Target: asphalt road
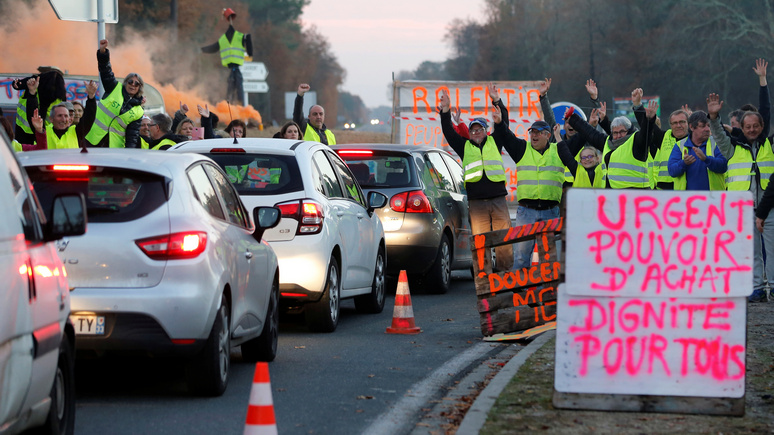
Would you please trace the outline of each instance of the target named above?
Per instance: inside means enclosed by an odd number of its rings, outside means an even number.
[[[452,288],[447,295],[424,295],[421,289],[411,289],[415,322],[424,331],[416,335],[397,335],[384,333],[392,321],[394,294],[389,294],[384,312],[375,316],[355,313],[353,302],[345,300],[338,330],[330,334],[311,333],[294,317],[285,317],[281,325],[278,358],[269,365],[275,413],[280,434],[357,434],[366,432],[407,433],[422,416],[422,409],[443,397],[447,387],[487,356],[498,351],[500,345],[481,342],[473,283],[468,272],[455,272]],[[169,361],[115,359],[77,362],[77,392],[76,433],[81,434],[237,434],[243,431],[254,366],[242,361],[238,351],[233,353],[229,385],[224,395],[217,398],[198,398],[188,392],[179,364]]]

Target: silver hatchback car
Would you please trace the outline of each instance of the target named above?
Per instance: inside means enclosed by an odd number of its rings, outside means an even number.
[[[313,331],[332,332],[338,326],[341,298],[353,298],[358,311],[366,313],[380,313],[385,304],[385,240],[383,226],[373,209],[386,205],[386,196],[375,192],[366,197],[346,164],[326,145],[315,142],[277,139],[241,138],[236,141],[231,139],[202,140],[182,143],[170,148],[167,153],[188,152],[203,153],[218,163],[225,171],[247,206],[277,206],[282,212],[282,220],[278,226],[266,232],[265,236],[277,254],[281,271],[280,288],[283,307],[290,311],[303,311],[307,325]]]
[[[195,392],[206,395],[221,395],[227,386],[231,346],[239,345],[246,360],[273,360],[276,354],[278,333],[279,270],[273,249],[261,238],[264,230],[278,224],[280,211],[273,207],[259,208],[253,211],[256,227],[224,172],[212,160],[197,154],[175,154],[144,150],[88,148],[83,150],[55,150],[20,153],[19,159],[25,167],[43,204],[62,191],[83,193],[86,198],[89,223],[87,235],[58,242],[59,255],[67,268],[72,294],[72,320],[77,334],[76,348],[80,353],[91,351],[100,354],[108,351],[187,358],[186,371],[189,385]]]
[[[366,193],[381,192],[389,198],[389,203],[377,211],[385,230],[388,263],[387,274],[393,279],[403,270],[419,283],[420,288],[431,293],[446,293],[449,289],[452,269],[470,269],[472,258],[469,242],[471,234],[466,193],[464,187],[462,168],[450,154],[436,148],[394,144],[347,144],[332,147],[348,165]]]

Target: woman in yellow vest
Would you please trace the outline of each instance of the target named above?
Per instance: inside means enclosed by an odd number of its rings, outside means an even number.
[[[606,172],[603,165],[600,164],[601,160],[600,153],[596,148],[589,146],[584,146],[579,153],[579,163],[572,155],[566,141],[562,141],[557,144],[558,154],[573,177],[573,182],[571,186],[577,188],[605,188],[606,180],[605,181]]]
[[[101,40],[99,49],[97,53],[98,67],[105,94],[99,102],[95,121],[85,139],[93,146],[117,148],[141,148],[139,131],[140,127],[140,121],[144,112],[142,106],[145,101],[143,94],[144,82],[138,73],[127,74],[122,86],[114,76],[110,62],[110,54],[107,40]]]

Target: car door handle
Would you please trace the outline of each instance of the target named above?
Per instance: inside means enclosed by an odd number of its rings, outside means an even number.
[[[358,213],[355,215],[359,218],[357,219],[363,219],[364,215],[364,214],[359,212],[360,213]]]
[[[245,253],[245,258],[249,260],[252,259],[253,255],[251,252],[247,251]]]
[[[336,215],[337,217],[341,217],[345,214],[344,213],[342,210],[336,209]]]

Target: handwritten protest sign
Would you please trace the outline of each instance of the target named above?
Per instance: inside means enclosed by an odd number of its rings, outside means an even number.
[[[560,285],[558,293],[555,388],[558,392],[725,398],[739,398],[744,396],[745,369],[746,299],[752,289],[753,219],[752,198],[750,192],[690,192],[572,189],[567,194],[567,238],[566,284]]]

